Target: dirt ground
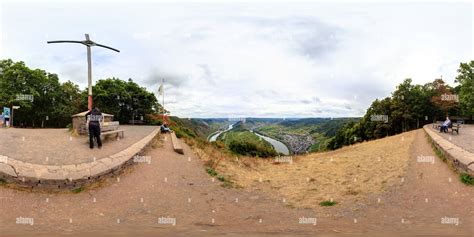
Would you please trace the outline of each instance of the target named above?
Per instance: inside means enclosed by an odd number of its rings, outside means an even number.
[[[85,235],[161,235],[198,236],[225,234],[231,236],[245,235],[312,234],[332,235],[349,234],[380,235],[381,233],[431,235],[458,235],[471,236],[474,232],[474,188],[462,184],[456,174],[434,154],[421,129],[397,136],[357,145],[329,153],[296,158],[292,165],[259,164],[255,166],[245,166],[247,178],[235,178],[235,182],[243,188],[224,188],[219,180],[211,178],[204,169],[204,163],[187,145],[183,144],[185,155],[180,155],[172,151],[169,137],[164,135],[158,148],[149,148],[145,155],[151,157],[151,163],[137,164],[117,177],[109,178],[96,187],[88,187],[80,193],[54,193],[19,190],[0,186],[0,225],[2,236],[19,235],[50,236],[54,234]],[[317,203],[328,198],[338,202],[335,206],[321,207]],[[223,172],[226,168],[230,175],[234,166],[230,163],[222,162],[226,167],[216,169]],[[433,163],[419,162],[419,156],[435,158]]]

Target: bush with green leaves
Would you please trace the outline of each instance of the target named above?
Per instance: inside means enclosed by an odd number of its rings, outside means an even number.
[[[474,185],[474,177],[473,177],[468,174],[464,173],[462,173],[461,175],[460,173],[460,178],[461,182],[462,182],[467,185]]]

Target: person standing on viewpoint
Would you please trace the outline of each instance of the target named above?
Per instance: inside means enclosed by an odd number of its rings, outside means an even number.
[[[89,131],[90,150],[94,148],[94,138],[96,139],[98,146],[99,150],[102,146],[102,144],[100,136],[101,130],[100,128],[104,118],[102,114],[98,108],[96,107],[95,107],[87,113],[85,114]]]

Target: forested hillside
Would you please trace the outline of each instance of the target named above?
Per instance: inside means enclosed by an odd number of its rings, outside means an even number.
[[[362,119],[358,122],[350,122],[337,132],[335,137],[331,139],[327,145],[328,149],[336,149],[340,147],[358,142],[380,138],[419,128],[426,124],[441,120],[443,122],[448,115],[454,122],[458,121],[472,124],[474,112],[474,61],[467,63],[461,63],[455,81],[458,84],[454,87],[447,84],[441,79],[436,79],[432,82],[423,85],[413,84],[411,79],[407,79],[396,88],[392,95],[383,99],[378,99],[373,102]]]

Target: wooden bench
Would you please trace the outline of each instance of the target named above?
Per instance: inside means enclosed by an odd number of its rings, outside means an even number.
[[[117,137],[123,138],[124,136],[124,130],[118,129],[119,130],[114,130],[103,132],[101,134],[102,137],[103,135],[104,139],[107,135],[116,134],[116,137],[114,138],[119,138]]]
[[[454,123],[449,127],[448,128],[448,132],[450,128],[451,130],[451,132],[453,135],[455,130],[458,135],[459,133],[459,129],[461,126],[462,125],[458,123]]]
[[[144,125],[145,123],[145,121],[141,120],[129,120],[128,122],[129,124]]]
[[[115,138],[124,138],[124,130],[120,129],[118,129],[120,124],[119,123],[118,121],[111,121],[107,122],[103,122],[101,125],[101,132],[100,136],[105,140],[109,135],[116,134]],[[89,136],[88,130],[86,130],[87,132],[86,134]],[[88,137],[87,141],[89,141],[89,139]]]
[[[109,122],[103,122],[101,128],[101,132],[105,132],[109,131],[118,130],[119,126],[120,125],[118,121],[113,121]]]

